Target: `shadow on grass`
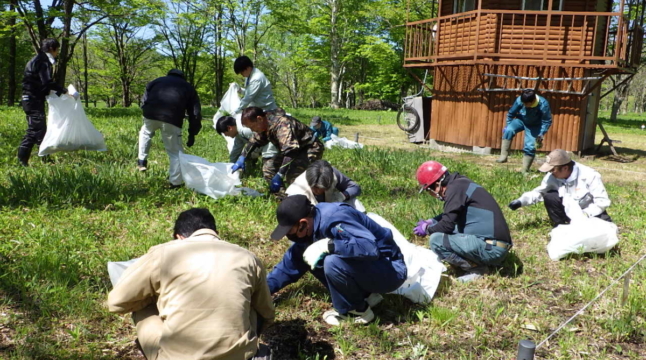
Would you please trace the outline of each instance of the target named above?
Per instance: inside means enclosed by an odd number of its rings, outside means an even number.
[[[518,257],[514,251],[510,251],[504,261],[501,267],[498,268],[498,274],[503,277],[514,278],[524,273],[524,266],[522,260]]]
[[[54,166],[42,171],[32,171],[27,169],[8,175],[8,186],[0,188],[0,206],[41,206],[45,205],[54,207],[71,206],[83,206],[88,209],[103,209],[108,205],[120,201],[128,202],[148,194],[149,190],[145,184],[139,183],[132,184],[114,181],[113,174],[98,174],[98,170],[81,167],[72,167]]]
[[[277,360],[310,359],[335,359],[334,347],[319,333],[311,329],[307,329],[305,320],[301,319],[293,319],[295,320],[281,321],[276,323],[263,334],[263,339],[268,342],[272,350],[272,359]]]
[[[602,160],[606,161],[610,161],[624,163],[628,163],[633,162],[637,160],[642,157],[646,157],[646,151],[637,149],[633,149],[624,147],[619,147],[615,146],[615,150],[616,150],[619,156],[614,156],[610,149],[608,145],[604,145],[599,152],[597,156]]]

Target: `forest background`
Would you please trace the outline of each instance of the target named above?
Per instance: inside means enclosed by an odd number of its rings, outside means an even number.
[[[74,0],[0,0],[0,105],[18,106],[24,65],[34,54],[40,40],[49,37],[59,38],[62,46],[56,69],[57,81],[62,84],[73,84],[82,94],[87,107],[101,103],[108,107],[139,105],[146,83],[174,68],[184,71],[188,80],[197,88],[203,104],[217,107],[230,82],[243,83],[243,77],[233,74],[233,59],[241,55],[248,55],[271,81],[279,106],[294,108],[313,107],[358,108],[372,98],[397,104],[402,97],[419,92],[422,88],[402,66],[405,22],[430,18],[437,14],[432,1],[424,0],[200,0],[193,1],[97,0],[83,2]],[[602,101],[601,110],[612,110],[610,120],[628,112],[643,113],[646,109],[646,74],[641,70],[634,78]],[[616,79],[608,79],[603,88],[610,89]],[[423,70],[414,70],[419,78],[424,78]],[[430,72],[426,82],[433,84]]]

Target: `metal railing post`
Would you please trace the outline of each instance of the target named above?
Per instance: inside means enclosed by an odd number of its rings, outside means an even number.
[[[534,358],[536,346],[532,341],[528,340],[521,340],[519,343],[518,347],[518,351],[517,355],[516,360],[533,360]]]

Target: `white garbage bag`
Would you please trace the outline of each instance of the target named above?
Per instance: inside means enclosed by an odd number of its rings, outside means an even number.
[[[106,151],[107,149],[103,136],[93,125],[88,119],[84,111],[81,101],[67,94],[60,95],[62,96],[51,95],[47,97],[49,108],[47,122],[47,130],[44,138],[39,148],[38,156],[43,156],[57,152],[81,150]],[[68,94],[77,93],[76,89],[72,85],[68,85]]]
[[[553,261],[557,261],[565,257],[569,254],[575,253],[579,254],[589,252],[602,254],[613,248],[618,243],[617,226],[613,223],[594,217],[590,218],[586,217],[579,205],[571,196],[566,195],[563,199],[565,211],[571,221],[569,225],[559,225],[550,232],[550,236],[551,240],[547,246],[548,255]]]
[[[361,149],[365,146],[360,143],[336,136],[336,135],[332,134],[331,139],[325,142],[325,146],[328,150],[336,146],[347,149]]]
[[[227,195],[237,195],[241,191],[235,187],[242,184],[239,178],[239,172],[231,173],[232,163],[211,163],[205,159],[197,156],[185,154],[180,152],[180,166],[183,179],[187,187],[201,193],[217,199]]]
[[[408,242],[404,236],[390,223],[382,217],[374,213],[368,213],[367,216],[376,222],[381,226],[392,230],[394,241],[396,242],[404,256],[404,261],[407,267],[407,280],[393,293],[404,296],[416,303],[426,304],[431,301],[437,289],[440,282],[442,272],[447,270],[438,257],[432,250]]]
[[[107,267],[111,283],[113,287],[117,284],[119,280],[127,268],[135,263],[139,258],[135,258],[127,261],[115,262],[108,262]]]
[[[215,129],[217,122],[217,120],[221,117],[226,115],[235,116],[237,124],[240,124],[241,114],[233,115],[240,105],[240,98],[238,94],[241,89],[239,85],[235,82],[230,84],[229,88],[223,96],[221,100],[221,105],[216,113],[213,118],[213,125]],[[223,135],[227,142],[227,147],[230,153],[232,149],[234,144],[234,138],[229,137]]]

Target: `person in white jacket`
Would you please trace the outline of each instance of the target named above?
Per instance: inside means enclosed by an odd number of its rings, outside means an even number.
[[[276,104],[273,94],[271,83],[262,72],[254,66],[250,58],[246,56],[239,56],[234,63],[234,69],[235,73],[241,75],[246,78],[244,93],[243,97],[238,108],[235,112],[235,114],[241,113],[245,109],[251,106],[255,106],[260,108],[267,112],[275,112],[280,110]]]
[[[523,206],[528,206],[543,201],[553,226],[557,226],[561,224],[569,224],[570,219],[565,212],[563,204],[563,196],[569,196],[577,202],[586,216],[599,218],[611,222],[612,220],[606,210],[612,204],[598,172],[589,167],[573,161],[567,152],[557,148],[548,155],[545,162],[538,170],[547,173],[539,186],[532,190],[524,193],[521,197],[511,202],[508,207],[513,211]]]
[[[357,198],[361,193],[361,187],[354,181],[324,160],[317,160],[310,165],[305,172],[298,176],[290,186],[286,190],[287,196],[298,195],[305,195],[311,203],[315,205],[321,202],[343,202],[348,204],[360,211],[365,213],[365,208]]]

